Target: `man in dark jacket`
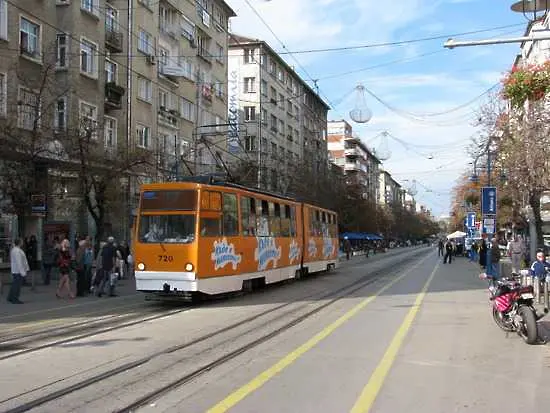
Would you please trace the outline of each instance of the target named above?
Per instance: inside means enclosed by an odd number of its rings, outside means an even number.
[[[114,245],[114,238],[109,236],[107,244],[103,248],[101,252],[102,274],[101,281],[98,292],[98,295],[100,298],[104,290],[106,284],[110,285],[109,294],[111,296],[115,296],[115,287],[111,281],[111,275],[115,266],[116,258],[116,249]]]
[[[453,249],[453,242],[452,244],[451,240],[447,240],[447,241],[445,244],[445,254],[444,258],[443,263],[446,264],[448,259],[449,265],[452,261]]]

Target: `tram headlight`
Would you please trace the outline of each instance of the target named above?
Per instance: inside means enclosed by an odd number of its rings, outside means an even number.
[[[140,262],[140,263],[137,264],[137,269],[141,271],[143,271],[145,268],[145,264]]]
[[[189,272],[193,271],[194,267],[192,263],[187,263],[185,266],[185,271]]]

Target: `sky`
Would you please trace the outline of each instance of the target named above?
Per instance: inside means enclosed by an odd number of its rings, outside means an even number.
[[[528,22],[526,17],[510,10],[511,3],[491,0],[401,0],[394,4],[381,1],[355,0],[226,0],[237,14],[230,22],[231,32],[264,40],[284,58],[311,87],[316,79],[320,95],[331,107],[328,120],[348,120],[365,144],[382,154],[388,148],[391,155],[382,165],[404,188],[409,188],[416,182],[416,200],[430,209],[435,217],[449,214],[453,188],[461,174],[470,170],[467,148],[472,138],[481,132],[473,125],[480,107],[487,98],[486,91],[497,86],[519,52],[520,44],[490,45],[445,49],[442,44],[450,37],[462,41],[523,36]],[[363,101],[372,112],[372,119],[366,123],[353,123],[349,113],[355,108],[363,108]],[[356,47],[437,37],[442,38],[381,47]],[[309,51],[344,47],[349,49],[337,51]],[[362,83],[366,91],[362,94],[355,88]],[[481,33],[458,35],[462,33],[491,29]]]

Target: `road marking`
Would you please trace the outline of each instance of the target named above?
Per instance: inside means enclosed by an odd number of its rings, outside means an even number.
[[[382,358],[364,389],[351,410],[351,413],[365,413],[369,412],[393,364],[407,334],[417,314],[424,299],[430,284],[431,283],[440,264],[439,259],[437,263],[421,291],[417,296],[413,305],[407,314],[404,320],[396,333]]]
[[[29,329],[39,326],[47,326],[53,324],[62,324],[64,320],[82,318],[89,316],[97,315],[97,313],[104,310],[104,307],[97,310],[81,314],[75,317],[70,315],[65,317],[59,318],[42,320],[34,322],[27,323],[23,320],[17,322],[20,323],[25,323],[20,325],[14,326],[7,329],[8,332]],[[109,308],[109,311],[119,310],[136,306],[140,303],[135,303],[126,304],[121,306],[113,307]],[[33,312],[29,312],[15,315],[11,318],[34,314],[34,313],[49,312],[54,309],[46,309],[47,310]],[[1,317],[0,325],[8,325],[3,320],[8,319],[11,317]],[[71,306],[65,307],[59,307],[55,309],[59,309],[70,308]],[[102,316],[105,317],[109,316],[109,314]],[[79,323],[76,320],[75,323]]]
[[[72,304],[44,309],[30,311],[11,315],[0,315],[2,320],[11,319],[24,316],[55,311],[58,310],[74,308],[83,307],[100,302],[97,300],[85,302],[82,303]],[[118,297],[114,298],[121,301],[125,301],[130,298],[137,296],[135,295],[130,295],[126,296]]]
[[[211,408],[206,413],[223,413],[230,409],[254,391],[258,389],[272,378],[294,362],[301,356],[331,334],[338,328],[362,310],[376,298],[394,285],[427,260],[432,255],[428,255],[413,266],[406,270],[403,274],[389,282],[374,294],[365,299],[303,344],[291,352],[281,359],[275,364],[264,371]]]

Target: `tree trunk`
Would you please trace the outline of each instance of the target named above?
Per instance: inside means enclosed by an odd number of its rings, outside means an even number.
[[[536,230],[536,234],[530,234],[531,242],[536,242],[536,248],[543,248],[544,244],[542,230],[542,222],[540,210],[540,205],[541,191],[535,191],[530,194],[529,199],[529,204],[532,209],[535,225]]]

